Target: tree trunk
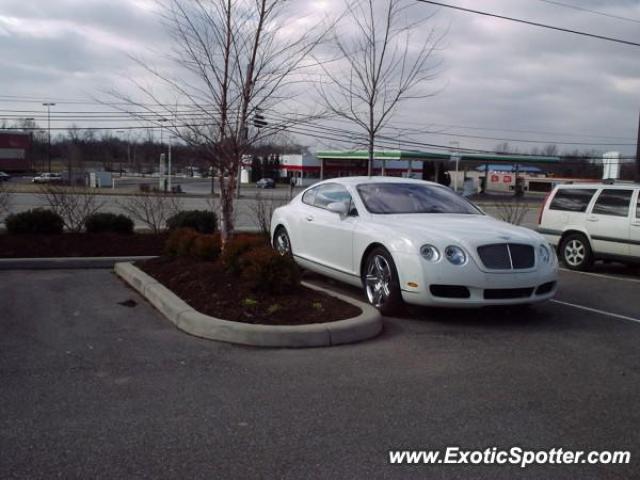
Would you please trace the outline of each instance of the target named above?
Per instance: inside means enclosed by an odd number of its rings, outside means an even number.
[[[236,187],[236,180],[238,168],[237,162],[234,163],[226,174],[221,173],[220,180],[220,195],[219,216],[220,232],[222,249],[233,234],[235,229],[234,220],[234,202]]]
[[[368,149],[368,169],[367,174],[370,178],[372,175],[373,170],[374,152],[374,136],[373,132],[370,132],[369,136]]]

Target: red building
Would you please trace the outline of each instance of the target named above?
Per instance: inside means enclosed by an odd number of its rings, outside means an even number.
[[[30,153],[32,145],[32,137],[31,133],[17,132],[4,132],[0,131],[0,171],[11,172],[21,172],[31,170]]]

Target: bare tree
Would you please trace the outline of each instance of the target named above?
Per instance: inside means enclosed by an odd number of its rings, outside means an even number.
[[[127,97],[128,103],[136,107],[138,112],[151,113],[162,116],[156,124],[190,145],[199,146],[209,160],[209,164],[219,176],[220,203],[219,208],[220,233],[224,244],[234,229],[234,200],[241,163],[253,144],[265,136],[286,129],[288,120],[269,121],[269,128],[251,128],[251,119],[259,109],[264,112],[276,104],[286,100],[288,88],[301,79],[301,69],[308,67],[309,54],[322,39],[323,34],[319,27],[300,29],[301,33],[285,28],[292,21],[284,17],[283,10],[292,3],[284,0],[162,0],[164,21],[174,41],[174,51],[171,59],[180,68],[181,74],[178,78],[162,72],[142,60],[139,65],[173,91],[180,102],[182,112],[187,110],[191,113],[186,117],[175,107],[168,105],[150,88],[135,82],[147,102],[137,102]]]
[[[413,99],[422,99],[435,95],[433,90],[428,91],[424,88],[437,77],[440,64],[434,54],[444,37],[433,28],[427,28],[432,15],[420,18],[410,18],[411,3],[407,0],[347,0],[347,11],[343,21],[348,21],[347,32],[336,31],[332,41],[342,58],[338,64],[320,63],[328,80],[319,82],[319,93],[327,108],[335,115],[351,122],[366,132],[368,149],[368,175],[372,174],[375,139],[388,122],[402,101]]]
[[[501,202],[494,205],[497,217],[501,220],[516,225],[520,225],[523,221],[531,209],[530,205],[523,201],[511,202]]]
[[[123,210],[133,219],[142,223],[155,233],[160,233],[165,229],[167,220],[181,210],[182,203],[180,199],[170,194],[166,195],[162,194],[142,194],[131,196],[122,201],[118,202],[119,206]]]
[[[105,204],[105,200],[99,200],[97,194],[93,191],[82,188],[50,184],[41,185],[41,191],[51,209],[61,216],[67,229],[72,232],[80,232],[84,226],[87,217],[99,211]]]
[[[255,201],[250,204],[249,209],[249,215],[252,222],[257,227],[259,232],[267,238],[270,236],[271,220],[274,210],[288,202],[287,200],[275,198],[274,194],[269,195],[263,194],[257,191]]]

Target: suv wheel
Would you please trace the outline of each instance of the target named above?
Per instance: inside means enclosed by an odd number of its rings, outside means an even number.
[[[569,234],[562,242],[560,248],[560,257],[568,269],[575,270],[584,271],[589,269],[593,262],[593,254],[589,242],[585,236],[581,234]]]

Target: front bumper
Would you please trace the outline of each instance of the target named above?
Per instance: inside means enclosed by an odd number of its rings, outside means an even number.
[[[446,260],[435,263],[428,262],[417,255],[402,254],[396,259],[403,300],[410,304],[430,306],[469,308],[487,306],[530,304],[547,301],[555,296],[558,286],[558,267],[555,257],[551,264],[544,264],[528,271],[485,272],[479,269],[471,258],[465,266],[459,267],[449,264]],[[449,292],[439,286],[457,286]],[[459,294],[464,292],[467,296],[450,296]],[[540,290],[541,286],[551,287]],[[439,287],[432,290],[431,286]]]

